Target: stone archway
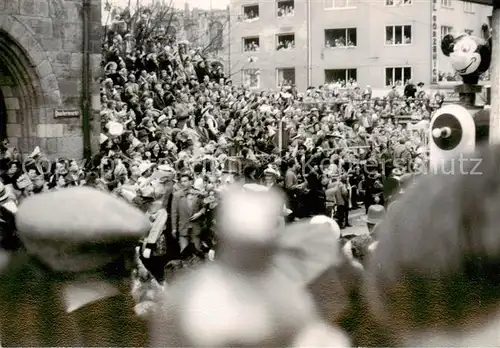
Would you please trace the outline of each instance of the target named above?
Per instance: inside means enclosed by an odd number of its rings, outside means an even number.
[[[57,78],[43,49],[31,32],[25,25],[12,16],[6,15],[0,15],[0,65],[5,76],[0,83],[7,113],[7,136],[12,145],[17,147],[23,153],[30,153],[35,146],[42,145],[42,140],[46,135],[44,134],[46,121],[51,117],[54,109],[62,103]]]
[[[7,112],[4,95],[3,94],[1,86],[3,82],[3,79],[0,70],[0,141],[2,141],[7,138]]]

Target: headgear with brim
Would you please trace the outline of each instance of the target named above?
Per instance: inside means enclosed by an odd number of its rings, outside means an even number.
[[[124,129],[123,125],[117,122],[109,122],[106,126],[108,129],[108,134],[114,137],[117,137],[123,134],[124,130]]]
[[[318,215],[313,217],[310,221],[311,224],[328,224],[331,228],[332,233],[336,239],[339,239],[341,235],[341,231],[339,226],[337,222],[331,218],[324,215]]]
[[[270,167],[269,167],[265,169],[263,173],[264,175],[275,176],[277,179],[280,175],[279,172],[277,172],[274,168]]]
[[[368,208],[368,212],[364,222],[375,225],[379,223],[384,219],[386,212],[384,206],[376,204],[377,205],[372,205]]]
[[[20,206],[16,216],[16,224],[19,236],[23,242],[28,253],[55,271],[64,272],[83,272],[101,269],[115,262],[122,257],[126,250],[133,250],[138,241],[150,228],[149,221],[142,212],[123,201],[107,193],[86,187],[75,187],[33,196],[24,200]]]

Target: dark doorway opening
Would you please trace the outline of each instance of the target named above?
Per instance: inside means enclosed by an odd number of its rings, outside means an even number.
[[[4,96],[1,89],[0,90],[0,141],[2,141],[7,138],[7,110],[5,101]]]

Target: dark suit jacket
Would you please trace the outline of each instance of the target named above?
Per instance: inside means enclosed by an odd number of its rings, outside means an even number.
[[[192,230],[191,234],[198,235],[201,233],[201,218],[197,221],[191,222],[190,219],[193,215],[202,209],[202,200],[198,197],[194,198],[191,207],[189,205],[186,191],[182,190],[174,193],[172,203],[172,230],[176,230],[179,236],[188,236],[190,228]]]

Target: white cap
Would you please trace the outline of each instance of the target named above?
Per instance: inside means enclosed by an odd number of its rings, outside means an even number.
[[[114,136],[119,136],[123,134],[124,130],[124,129],[123,125],[117,122],[109,122],[107,125],[109,135]]]

